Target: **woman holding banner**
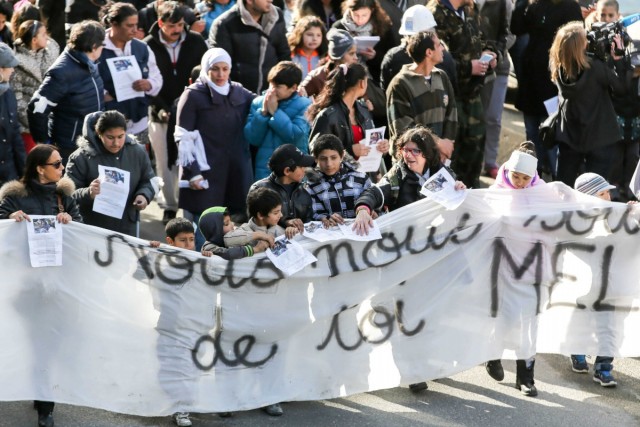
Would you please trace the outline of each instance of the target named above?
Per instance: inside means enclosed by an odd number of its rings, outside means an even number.
[[[356,217],[353,229],[358,235],[365,235],[373,224],[374,211],[381,211],[385,208],[392,211],[424,198],[420,191],[427,179],[442,168],[441,157],[435,141],[435,135],[427,128],[419,126],[408,130],[397,139],[395,152],[397,161],[378,183],[365,190],[356,202]],[[411,391],[417,392],[427,389],[427,382],[421,382],[408,385]],[[456,191],[467,187],[460,181],[456,181]],[[451,176],[456,176],[450,169]]]
[[[66,224],[72,221],[82,222],[82,218],[72,196],[74,186],[72,181],[62,177],[64,169],[61,156],[56,147],[52,145],[37,144],[26,157],[26,166],[24,175],[22,179],[6,183],[0,190],[0,219],[13,219],[17,222],[31,221],[30,215],[54,215],[59,223]],[[45,427],[52,427],[54,423],[52,413],[55,403],[46,401],[35,401],[35,407],[38,412],[38,426]]]
[[[389,212],[424,198],[420,191],[422,186],[428,178],[440,170],[443,166],[438,148],[435,141],[436,137],[430,129],[419,126],[408,130],[397,139],[396,157],[397,161],[381,181],[363,192],[356,202],[356,219],[353,229],[360,235],[367,234],[372,222],[372,211],[380,211],[386,207]],[[465,185],[460,181],[456,181],[456,190],[465,189]],[[454,173],[447,168],[450,174],[455,177]]]

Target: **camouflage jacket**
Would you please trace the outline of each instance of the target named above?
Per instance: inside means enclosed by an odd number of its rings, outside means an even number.
[[[479,94],[484,81],[485,76],[471,76],[472,67],[471,60],[479,59],[483,50],[490,50],[498,53],[492,43],[486,41],[481,29],[480,13],[475,3],[461,7],[464,19],[455,12],[449,0],[430,0],[427,6],[432,13],[437,23],[436,31],[440,40],[444,42],[455,60],[458,80],[458,89],[457,98],[465,100],[473,98]]]

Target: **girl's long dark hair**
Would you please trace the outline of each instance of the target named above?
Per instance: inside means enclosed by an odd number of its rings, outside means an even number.
[[[390,18],[381,6],[377,0],[347,0],[342,3],[343,12],[350,11],[354,11],[363,8],[368,8],[372,10],[370,21],[372,25],[372,34],[382,37],[391,29],[392,23]]]
[[[337,67],[328,75],[326,84],[322,91],[318,96],[318,100],[307,110],[307,117],[312,123],[320,111],[331,105],[339,102],[346,91],[355,86],[362,80],[367,78],[366,68],[358,62],[347,66],[343,64]]]

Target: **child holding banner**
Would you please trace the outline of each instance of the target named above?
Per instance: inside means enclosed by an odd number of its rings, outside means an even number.
[[[361,194],[373,184],[366,173],[357,171],[353,164],[344,160],[345,154],[345,149],[341,141],[335,134],[321,134],[311,142],[312,151],[318,165],[312,172],[307,174],[307,183],[305,187],[312,200],[313,220],[322,222],[326,228],[335,226],[339,224],[343,224],[345,219],[355,218],[356,201]]]
[[[584,173],[577,178],[573,187],[582,193],[597,197],[606,201],[611,201],[610,190],[617,188],[610,184],[601,176],[595,173]],[[617,383],[611,374],[613,357],[607,356],[597,356],[595,362],[593,380],[604,387],[615,387]],[[584,354],[576,355],[571,355],[572,371],[579,373],[589,373],[589,368]]]
[[[274,238],[281,236],[285,234],[291,237],[299,232],[296,227],[290,226],[285,229],[278,224],[282,216],[282,200],[279,194],[275,191],[269,188],[261,187],[250,191],[247,197],[247,207],[250,217],[249,222],[242,225],[236,229],[230,231],[224,235],[224,242],[226,247],[230,249],[237,246],[249,245],[258,238],[268,240],[268,245],[273,249],[274,243]],[[275,403],[262,408],[269,416],[279,416],[283,415],[283,411],[279,403]],[[259,244],[264,242],[260,239]]]
[[[261,231],[254,232],[251,237],[252,241],[246,244],[228,248],[224,246],[223,239],[225,235],[234,231],[235,227],[231,219],[229,210],[224,207],[212,207],[205,210],[200,217],[199,224],[200,230],[206,240],[202,248],[202,254],[208,253],[218,256],[226,260],[237,259],[251,256],[257,253],[263,252],[273,244],[273,237]]]
[[[535,153],[535,145],[529,141],[525,141],[511,154],[510,159],[499,168],[495,183],[489,188],[494,189],[505,189],[518,190],[532,187],[545,182],[538,176],[537,167],[538,160]],[[535,386],[534,377],[534,372],[535,356],[528,359],[520,359],[516,361],[516,387],[526,396],[534,397],[538,394]],[[490,376],[497,381],[502,381],[504,378],[504,371],[500,360],[491,360],[486,363],[486,369]]]

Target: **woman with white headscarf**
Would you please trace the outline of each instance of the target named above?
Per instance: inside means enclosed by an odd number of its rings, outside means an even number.
[[[178,105],[175,138],[179,145],[179,162],[182,168],[179,205],[185,212],[185,217],[197,221],[202,212],[212,206],[226,206],[232,214],[246,215],[246,196],[253,181],[253,175],[249,146],[243,135],[243,129],[249,113],[251,102],[256,95],[245,89],[242,85],[229,80],[232,63],[230,56],[223,48],[212,48],[205,53],[201,62],[201,71],[199,79],[185,90],[181,96]],[[196,237],[197,250],[203,244],[204,238],[197,232]]]

